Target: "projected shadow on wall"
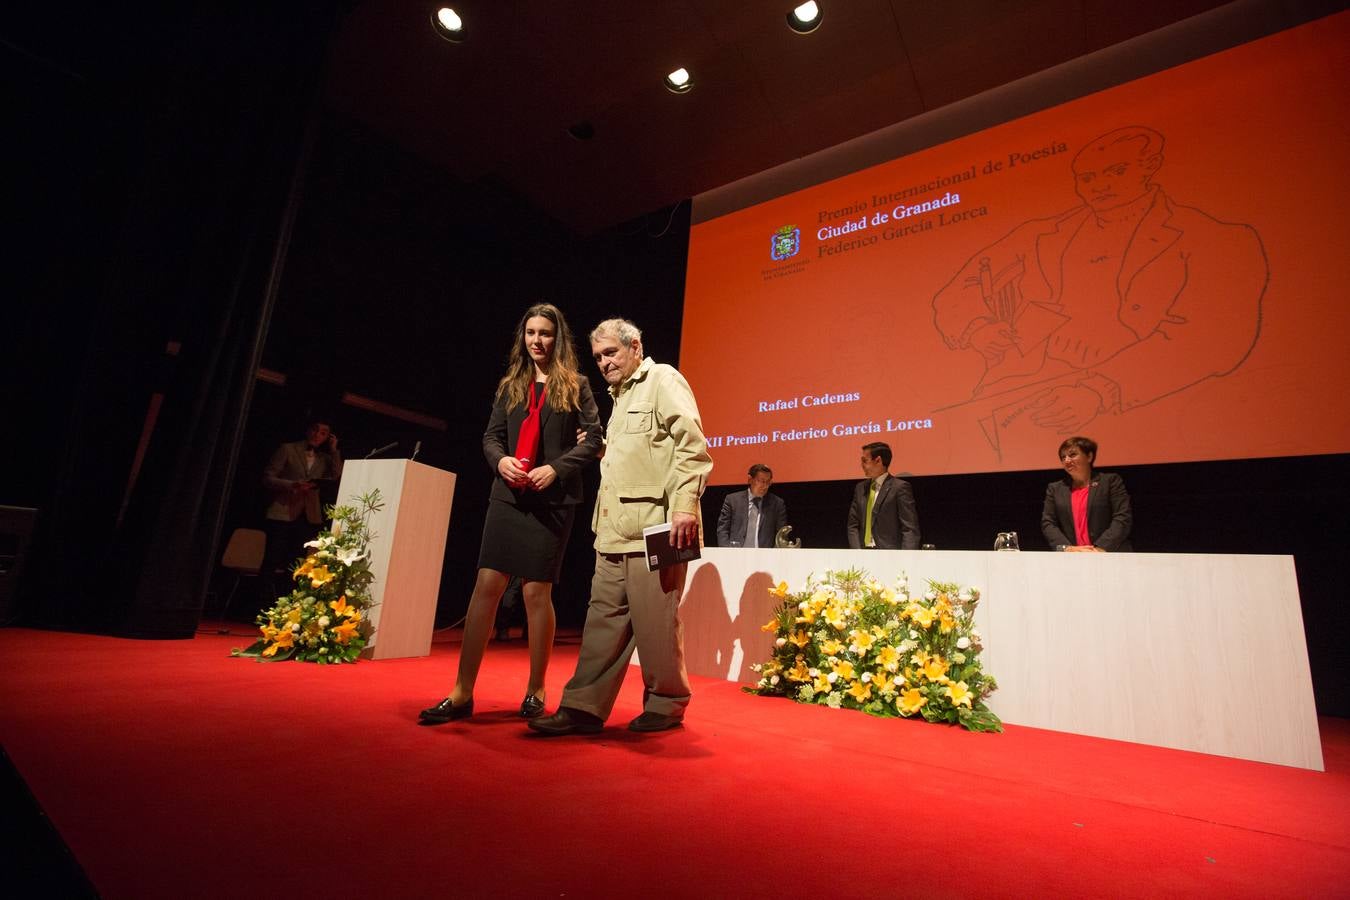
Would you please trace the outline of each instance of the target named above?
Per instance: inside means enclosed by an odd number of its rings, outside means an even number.
[[[725,679],[732,662],[733,641],[724,588],[718,571],[713,565],[703,565],[694,572],[687,585],[681,601],[681,615],[686,670],[691,674]]]
[[[753,572],[741,586],[736,615],[732,620],[721,575],[713,565],[702,565],[694,572],[686,588],[681,604],[686,668],[690,674],[742,682],[753,681],[758,677],[749,666],[767,660],[773,648],[774,635],[765,632],[760,628],[771,616],[778,602],[769,596],[769,590],[774,584],[772,577],[766,572]]]
[[[1012,446],[1043,445],[1045,434],[1075,434],[1100,415],[1120,415],[1239,368],[1252,352],[1261,329],[1261,303],[1269,278],[1269,265],[1260,236],[1250,225],[1221,222],[1201,210],[1178,202],[1155,180],[1164,164],[1164,135],[1144,126],[1129,126],[1099,136],[1077,151],[1068,174],[1082,203],[1054,216],[1026,221],[997,242],[978,250],[933,300],[934,324],[950,350],[981,355],[985,367],[968,400],[942,408],[945,413],[972,416],[999,457]]]

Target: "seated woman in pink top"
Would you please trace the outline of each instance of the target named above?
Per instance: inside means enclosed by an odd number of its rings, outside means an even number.
[[[1094,471],[1097,443],[1087,437],[1075,436],[1065,440],[1059,447],[1059,457],[1067,478],[1050,483],[1046,490],[1041,524],[1044,536],[1052,549],[1075,552],[1102,552],[1129,551],[1133,549],[1129,540],[1132,523],[1131,503],[1122,480],[1117,474]]]

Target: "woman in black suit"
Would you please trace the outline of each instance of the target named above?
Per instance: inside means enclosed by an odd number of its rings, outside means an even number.
[[[588,380],[579,373],[572,335],[560,310],[543,302],[527,309],[517,327],[506,374],[498,384],[492,413],[482,440],[486,460],[495,474],[480,549],[478,574],[467,614],[456,682],[448,698],[420,713],[421,724],[440,724],[469,716],[473,706],[473,691],[500,599],[512,575],[521,577],[529,627],[530,675],[520,714],[530,719],[543,713],[544,681],[556,626],[550,591],[558,579],[577,504],[582,500],[581,468],[599,456],[602,440],[597,408]]]
[[[1132,525],[1132,514],[1130,500],[1121,478],[1113,473],[1098,473],[1094,468],[1098,444],[1089,438],[1076,436],[1067,439],[1059,447],[1059,457],[1067,478],[1050,483],[1045,495],[1042,519],[1042,532],[1052,549],[1077,552],[1108,552],[1133,550],[1129,538]]]

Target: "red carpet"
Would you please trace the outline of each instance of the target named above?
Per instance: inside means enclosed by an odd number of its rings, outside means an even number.
[[[621,728],[639,709],[641,682],[633,670],[610,727],[600,737],[536,738],[515,715],[527,668],[523,641],[490,648],[471,720],[435,728],[416,727],[416,711],[445,695],[453,676],[457,644],[437,644],[430,658],[329,667],[229,659],[239,636],[156,643],[13,629],[0,631],[0,741],[100,893],[106,898],[288,896],[724,897],[1019,896],[1347,896],[1350,874],[1350,722],[1322,720],[1326,774],[1015,727],[997,736],[746,696],[733,685],[698,678],[686,728],[643,738]],[[575,645],[559,645],[549,679],[551,710],[575,660]]]

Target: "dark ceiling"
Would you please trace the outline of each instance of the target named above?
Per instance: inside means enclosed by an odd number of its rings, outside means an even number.
[[[819,0],[823,22],[812,35],[796,35],[785,23],[790,0],[445,0],[465,18],[467,41],[452,45],[432,30],[431,14],[437,3],[418,0],[364,0],[345,16],[334,44],[327,102],[464,180],[496,181],[577,232],[590,232],[657,209],[734,180],[960,100],[1224,4],[1215,0]],[[662,76],[682,65],[691,72],[696,86],[683,96],[665,90]],[[578,141],[567,129],[583,121],[594,126],[594,138]]]

